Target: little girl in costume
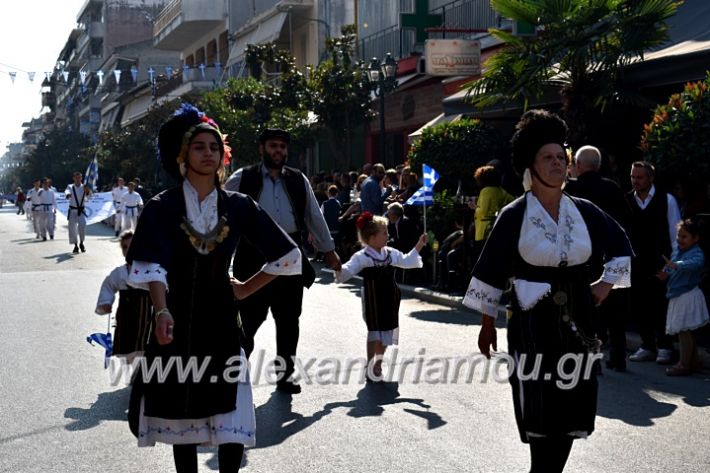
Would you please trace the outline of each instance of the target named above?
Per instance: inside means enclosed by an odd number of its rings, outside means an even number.
[[[673,251],[670,260],[666,259],[666,264],[663,270],[656,275],[663,281],[667,281],[667,296],[669,300],[667,312],[666,327],[667,334],[672,335],[679,334],[680,359],[677,365],[667,369],[666,373],[670,376],[683,376],[702,369],[702,362],[699,356],[692,331],[708,323],[709,319],[708,311],[704,295],[698,286],[704,274],[705,262],[704,254],[698,243],[700,239],[700,229],[698,223],[689,219],[679,222],[677,229],[677,238],[678,248]]]
[[[367,381],[380,381],[382,374],[381,363],[386,347],[398,343],[398,316],[401,294],[394,276],[394,268],[421,268],[423,264],[419,253],[427,242],[427,234],[421,235],[415,247],[406,255],[398,250],[386,246],[388,239],[388,220],[384,217],[374,216],[369,212],[364,212],[357,218],[357,224],[359,239],[364,248],[355,253],[348,262],[342,265],[341,271],[336,272],[336,281],[341,283],[346,281],[356,274],[361,273],[363,280],[362,303],[364,319],[368,328],[367,347],[368,371]]]
[[[134,357],[142,355],[150,334],[151,309],[152,305],[148,291],[133,288],[127,285],[129,267],[126,263],[115,268],[105,279],[101,287],[95,311],[96,314],[110,316],[116,293],[119,292],[119,301],[116,313],[116,325],[113,344],[113,356],[125,357],[129,364]],[[133,231],[126,231],[120,235],[120,245],[125,258],[133,237]]]

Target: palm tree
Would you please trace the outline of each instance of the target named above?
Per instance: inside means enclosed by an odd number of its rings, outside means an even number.
[[[639,105],[645,101],[640,94],[622,89],[621,78],[624,67],[643,58],[644,52],[665,42],[668,38],[666,20],[673,16],[682,2],[671,0],[491,0],[492,6],[505,18],[534,25],[537,33],[532,37],[520,37],[499,29],[490,30],[492,35],[505,43],[503,49],[488,60],[482,77],[470,85],[468,99],[474,104],[481,107],[503,102],[527,108],[530,102],[540,98],[545,90],[553,87],[558,89],[561,97],[562,113],[570,128],[570,144],[577,146],[588,142],[588,125],[595,120],[608,104],[615,102]]]

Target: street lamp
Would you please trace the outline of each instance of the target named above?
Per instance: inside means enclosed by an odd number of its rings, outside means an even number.
[[[396,78],[397,64],[391,54],[387,53],[385,61],[381,63],[378,58],[373,58],[365,72],[368,83],[371,89],[380,100],[380,161],[384,164],[388,164],[386,158],[385,107],[385,95],[395,89],[396,85]]]

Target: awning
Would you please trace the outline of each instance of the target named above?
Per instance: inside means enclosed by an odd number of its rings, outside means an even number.
[[[136,97],[134,100],[126,104],[122,118],[121,127],[124,127],[141,118],[146,115],[153,102],[153,96],[149,93],[144,95]]]
[[[120,102],[113,102],[103,109],[101,115],[101,121],[99,127],[99,132],[109,130],[113,128],[119,116],[119,112],[121,111]]]
[[[638,62],[629,66],[624,75],[624,80],[638,87],[643,88],[703,80],[710,65],[710,29],[707,25],[710,21],[710,2],[693,1],[682,3],[675,15],[667,20],[669,28],[670,41],[653,51],[645,53],[643,62]]]
[[[428,122],[418,129],[412,133],[408,135],[408,140],[410,144],[414,142],[420,138],[424,130],[432,126],[437,125],[443,123],[455,122],[459,120],[462,116],[462,114],[457,114],[447,115],[443,113]]]
[[[269,17],[241,35],[237,34],[235,46],[231,49],[229,58],[227,62],[228,67],[237,62],[245,55],[245,51],[248,44],[263,44],[275,41],[281,34],[283,26],[288,14],[287,12],[278,12],[274,15]]]
[[[458,92],[445,98],[442,102],[444,113],[449,115],[460,114],[465,114],[473,118],[493,120],[499,119],[504,120],[513,118],[517,120],[522,113],[522,103],[501,103],[481,108],[472,105],[466,98],[468,92],[468,88],[464,88]],[[551,85],[543,90],[542,96],[538,99],[534,100],[529,104],[528,108],[555,108],[559,106],[560,101],[558,87]]]

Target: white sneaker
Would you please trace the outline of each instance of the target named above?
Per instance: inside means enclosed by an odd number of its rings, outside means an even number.
[[[672,351],[669,349],[659,349],[658,354],[656,358],[656,362],[659,364],[667,364],[671,363],[672,359]]]
[[[642,348],[639,348],[635,353],[629,356],[629,360],[637,362],[649,361],[653,361],[656,357],[656,352]]]

